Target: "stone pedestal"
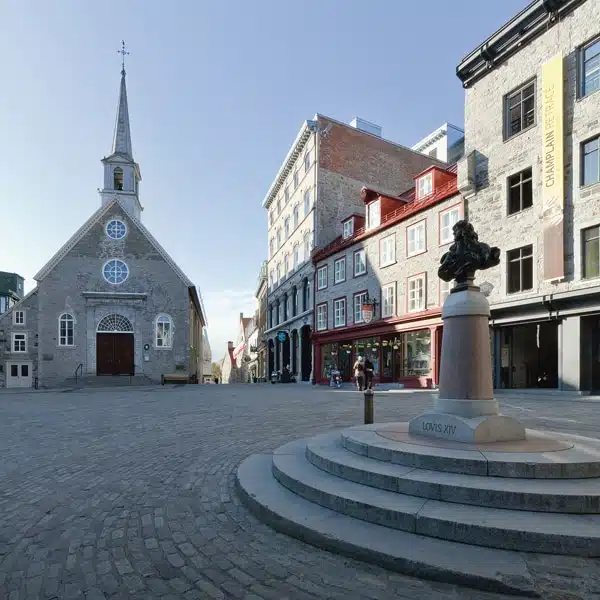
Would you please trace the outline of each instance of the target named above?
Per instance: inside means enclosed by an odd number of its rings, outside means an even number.
[[[506,441],[525,439],[525,428],[516,419],[500,415],[498,402],[494,399],[493,390],[489,324],[490,308],[486,298],[477,287],[470,285],[467,289],[450,293],[444,304],[442,314],[444,324],[440,376],[439,397],[433,409],[411,420],[408,428],[411,434],[475,443]]]

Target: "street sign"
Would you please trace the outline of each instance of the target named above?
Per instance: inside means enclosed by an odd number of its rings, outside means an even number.
[[[284,331],[280,331],[278,334],[278,338],[281,343],[282,341],[282,343],[286,341],[287,333]]]

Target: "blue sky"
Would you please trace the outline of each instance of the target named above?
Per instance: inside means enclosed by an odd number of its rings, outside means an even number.
[[[446,121],[463,126],[463,90],[454,70],[460,59],[527,4],[526,0],[399,1],[284,0],[141,0],[90,2],[71,0],[3,0],[0,23],[0,54],[4,73],[0,100],[0,178],[1,240],[0,270],[20,272],[27,279],[26,290],[34,286],[33,276],[100,204],[97,188],[102,185],[101,157],[109,153],[116,110],[120,65],[117,50],[124,38],[132,54],[127,59],[129,103],[134,154],[142,170],[141,197],[144,223],[200,289],[206,306],[214,358],[222,358],[227,340],[235,338],[240,310],[252,314],[258,271],[267,251],[266,214],[260,204],[303,121],[318,112],[346,122],[358,115],[382,126],[385,138],[410,146]]]

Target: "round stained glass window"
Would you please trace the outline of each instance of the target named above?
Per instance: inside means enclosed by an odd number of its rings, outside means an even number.
[[[119,240],[125,237],[127,231],[127,227],[122,221],[118,220],[111,220],[106,227],[106,233],[108,237],[115,240]]]
[[[124,282],[128,278],[129,272],[128,266],[122,261],[114,258],[106,263],[103,268],[103,274],[104,278],[108,283],[116,285]]]

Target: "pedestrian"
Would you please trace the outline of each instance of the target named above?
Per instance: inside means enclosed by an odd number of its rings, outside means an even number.
[[[370,359],[366,358],[364,362],[365,384],[365,389],[372,389],[372,386],[374,374],[374,365]]]
[[[362,357],[359,355],[353,366],[356,384],[357,390],[362,392],[364,381],[364,365]]]

